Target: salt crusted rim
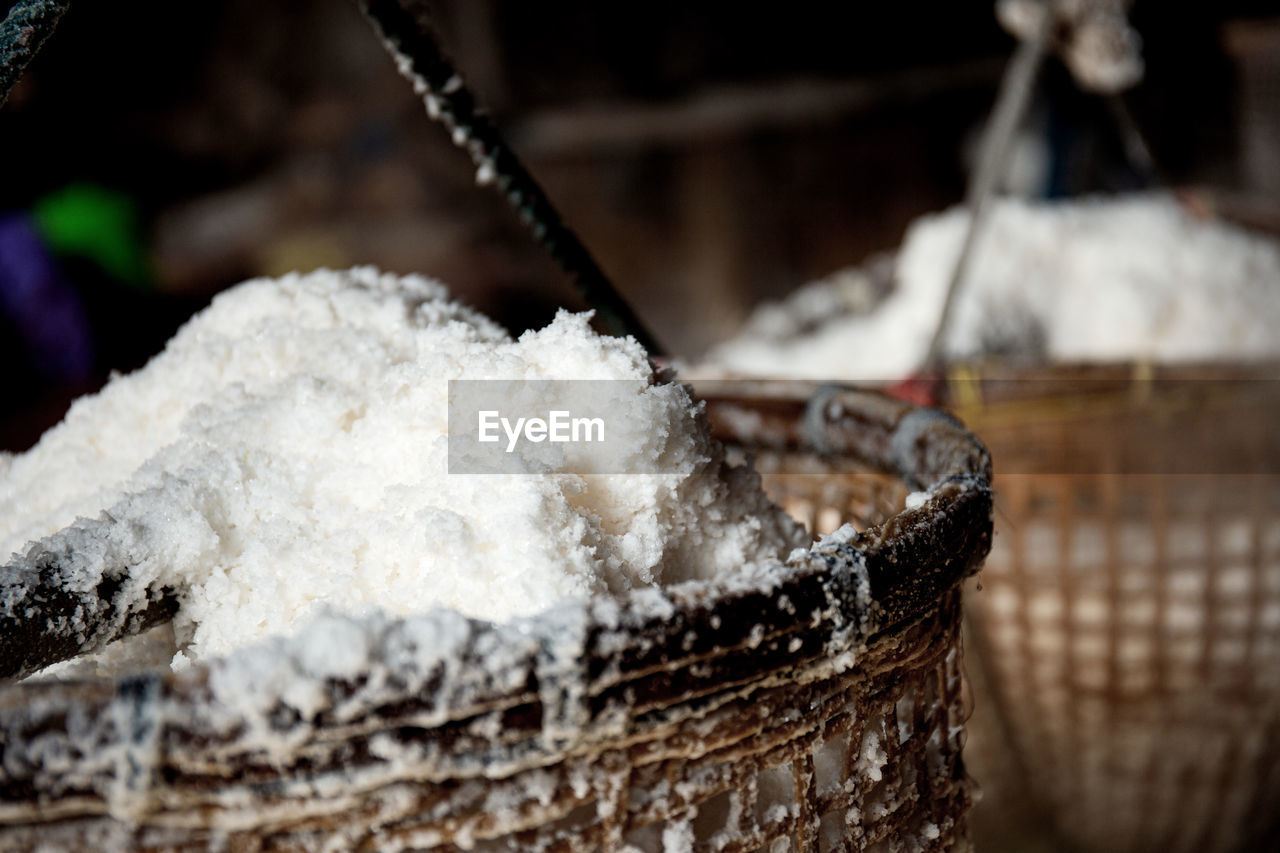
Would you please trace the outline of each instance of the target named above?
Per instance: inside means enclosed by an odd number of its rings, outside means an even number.
[[[929,493],[928,501],[860,534],[847,527],[779,565],[752,568],[737,575],[608,597],[571,600],[535,616],[495,625],[441,609],[405,618],[324,616],[296,637],[275,638],[180,673],[147,673],[89,681],[19,683],[0,689],[0,728],[7,742],[0,754],[0,822],[33,819],[32,807],[103,811],[122,817],[144,813],[167,757],[195,752],[205,760],[237,766],[282,765],[314,745],[365,734],[376,759],[380,734],[402,725],[428,730],[428,749],[419,745],[412,759],[332,769],[356,792],[402,778],[438,780],[501,775],[627,740],[627,733],[702,712],[763,686],[843,671],[856,665],[859,652],[926,614],[986,557],[991,537],[990,459],[980,442],[949,416],[866,392],[833,387],[820,389],[808,399],[708,398],[708,417],[725,438],[749,445],[826,451],[892,472]],[[275,793],[305,796],[326,768],[316,767],[304,779],[279,784],[303,788]],[[473,723],[500,710],[501,726],[478,737]]]

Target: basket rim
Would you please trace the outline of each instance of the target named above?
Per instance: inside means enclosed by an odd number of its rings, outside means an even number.
[[[506,773],[626,736],[630,727],[658,721],[677,702],[715,701],[736,685],[747,691],[804,672],[842,672],[857,664],[858,651],[923,616],[982,563],[991,539],[990,459],[980,442],[952,417],[870,392],[832,386],[804,399],[707,398],[708,418],[721,437],[753,447],[788,448],[852,458],[929,490],[929,500],[859,534],[830,536],[781,564],[669,587],[634,590],[621,596],[572,599],[538,615],[499,625],[440,610],[412,616],[322,617],[314,630],[343,632],[365,656],[361,677],[307,655],[308,633],[270,640],[179,673],[153,672],[83,681],[19,682],[0,689],[0,727],[11,739],[0,781],[0,824],[9,804],[56,791],[95,789],[113,767],[95,766],[91,757],[110,744],[133,750],[144,731],[149,766],[165,751],[192,748],[250,763],[334,733],[385,729],[405,722],[428,728],[441,749],[418,773],[441,779]],[[84,760],[58,770],[25,761],[19,744],[41,732],[46,739],[69,712],[94,723],[60,733]],[[745,405],[790,426],[783,435],[737,434],[725,427],[724,412]],[[505,709],[503,737],[454,750],[469,721],[496,708]]]

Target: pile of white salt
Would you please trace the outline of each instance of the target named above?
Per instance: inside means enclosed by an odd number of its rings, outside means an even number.
[[[609,471],[656,470],[657,474],[575,473],[475,476],[447,473],[449,379],[582,379],[653,380],[652,367],[635,341],[598,335],[588,327],[589,315],[560,313],[550,325],[514,340],[491,321],[449,299],[443,285],[418,277],[395,277],[360,268],[251,281],[222,294],[187,324],[147,366],[74,403],[65,419],[24,455],[0,455],[0,554],[20,553],[82,518],[98,518],[126,538],[134,580],[163,583],[179,590],[175,665],[228,652],[267,636],[295,632],[320,611],[414,613],[441,606],[495,622],[538,612],[563,599],[699,578],[782,557],[808,541],[800,527],[767,499],[753,470],[729,465],[684,386],[647,380],[632,408],[636,451],[649,459],[611,460]]]
[[[943,345],[951,361],[994,356],[1048,362],[1097,362],[1143,360],[1163,363],[1280,358],[1280,244],[1230,225],[1196,219],[1170,196],[1155,194],[1037,203],[1008,199],[995,203],[976,245]],[[968,211],[959,208],[919,219],[909,227],[897,258],[892,291],[870,310],[866,302],[876,288],[852,273],[801,290],[783,304],[762,306],[740,334],[711,351],[709,364],[746,375],[894,380],[922,368],[969,221]]]

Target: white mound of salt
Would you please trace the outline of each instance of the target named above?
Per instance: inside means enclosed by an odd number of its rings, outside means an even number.
[[[1169,195],[1138,195],[1037,204],[1007,198],[993,205],[958,297],[944,348],[952,361],[994,355],[1058,362],[1154,361],[1177,362],[1280,357],[1280,246],[1276,242],[1229,225],[1197,220]],[[821,322],[814,322],[812,303],[849,303],[835,288],[840,278],[822,286],[828,297],[808,287],[786,302],[760,310],[742,333],[711,351],[709,365],[748,375],[815,378],[897,379],[922,367],[969,220],[967,210],[957,209],[917,220],[908,231],[897,259],[894,290],[872,310],[829,310]],[[790,313],[799,319],[791,323],[780,320]]]
[[[660,473],[469,476],[446,473],[449,378],[651,380],[653,371],[636,342],[597,335],[584,315],[561,313],[548,327],[514,339],[489,320],[450,300],[443,285],[418,277],[396,277],[361,268],[251,281],[224,293],[188,323],[147,366],[74,403],[67,417],[26,454],[0,457],[0,555],[18,551],[84,517],[103,517],[126,544],[134,579],[169,584],[180,594],[176,639],[191,659],[219,655],[268,635],[295,631],[319,611],[415,613],[440,605],[496,621],[537,612],[568,597],[704,577],[784,555],[807,541],[800,527],[767,500],[753,471],[729,465],[683,385],[646,381],[631,428],[647,437],[638,451],[661,458]],[[612,460],[611,471],[644,469],[646,460]]]

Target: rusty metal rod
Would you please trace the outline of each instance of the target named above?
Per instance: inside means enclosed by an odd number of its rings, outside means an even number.
[[[0,106],[4,105],[10,92],[28,65],[52,33],[70,4],[69,0],[18,0],[10,8],[4,20],[0,22]]]
[[[450,60],[443,53],[428,21],[408,8],[405,0],[356,0],[401,70],[423,99],[429,116],[446,127],[455,146],[467,152],[477,170],[477,183],[494,185],[540,244],[571,277],[584,300],[597,311],[601,323],[612,335],[632,336],[653,356],[663,355],[662,348],[616,289],[579,238],[567,227],[546,194],[505,141],[498,129],[482,110]]]

